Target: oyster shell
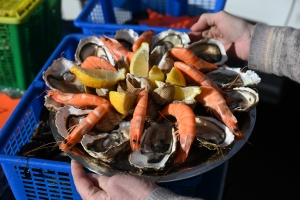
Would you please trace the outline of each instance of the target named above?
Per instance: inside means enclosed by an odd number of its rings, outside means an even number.
[[[119,29],[121,30],[117,30],[115,34],[114,39],[118,40],[123,46],[132,51],[132,47],[133,43],[137,40],[139,36],[137,32],[136,32],[132,29]]]
[[[156,170],[160,170],[164,169],[167,163],[171,162],[176,152],[177,138],[174,132],[174,128],[173,128],[171,123],[167,122],[162,124],[154,123],[144,132],[141,141],[141,149],[137,151],[132,152],[129,156],[129,160],[130,164],[142,170],[142,171],[151,169]]]
[[[191,50],[199,57],[204,60],[212,63],[216,65],[223,65],[228,59],[225,49],[222,43],[218,40],[211,38],[206,38],[195,42],[194,42],[187,47],[187,48]]]
[[[66,138],[70,131],[69,129],[73,126],[79,123],[85,116],[89,114],[92,110],[88,109],[79,109],[72,106],[66,105],[58,109],[57,113],[56,111],[55,124],[59,133],[62,137]]]
[[[128,122],[121,122],[120,125],[119,129],[115,130],[110,133],[105,133],[94,135],[84,135],[81,141],[81,143],[86,152],[93,157],[109,163],[115,160],[118,156],[122,156],[124,152],[125,154],[130,148],[129,141],[130,123]]]
[[[233,112],[237,111],[242,112],[247,112],[249,111],[257,105],[259,101],[259,97],[258,92],[248,87],[236,87],[225,91],[227,95],[226,100],[228,106],[231,111]]]
[[[98,37],[94,36],[90,36],[88,37],[83,38],[79,41],[75,54],[75,59],[78,64],[80,64],[89,56],[96,56],[101,57],[107,60],[114,66],[115,66],[115,62],[112,56],[108,50],[107,47],[105,47],[103,43]]]
[[[229,129],[226,125],[214,118],[210,117],[200,116],[196,116],[196,139],[198,142],[199,146],[203,146],[211,150],[215,150],[219,148],[226,147],[232,144],[234,140],[234,135]]]
[[[187,33],[170,29],[161,32],[154,36],[151,48],[152,51],[156,46],[164,46],[166,47],[166,51],[169,51],[171,48],[176,47],[183,47],[188,46],[188,43],[190,43],[190,39]]]
[[[48,67],[46,71],[43,72],[43,79],[48,87],[52,89],[67,93],[85,93],[86,91],[85,86],[77,79],[75,75],[70,72],[68,68],[64,65],[64,62],[65,58],[60,58],[58,59],[53,61],[53,63]]]
[[[250,87],[254,87],[259,83],[260,83],[261,79],[258,75],[258,74],[251,70],[244,70],[241,68],[233,68],[226,66],[228,65],[224,65],[220,67],[218,69],[205,74],[220,87],[223,89],[227,89],[229,86],[234,87],[246,86]]]

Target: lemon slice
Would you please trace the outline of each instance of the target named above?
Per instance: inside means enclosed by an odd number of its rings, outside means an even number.
[[[166,81],[164,82],[168,82],[174,85],[182,86],[186,86],[186,81],[184,77],[184,76],[180,70],[174,67],[173,67],[169,73],[167,74]]]
[[[146,78],[148,77],[149,69],[149,49],[149,45],[147,42],[143,42],[139,48],[133,55],[130,64],[130,73],[136,76]]]
[[[156,86],[154,87],[158,87],[158,84],[157,86],[156,81],[164,81],[164,77],[165,77],[163,72],[155,65],[154,65],[149,72],[149,80]]]
[[[200,86],[190,86],[184,87],[176,86],[175,84],[175,89],[174,100],[194,100],[194,99],[197,95],[201,93],[201,89]]]
[[[128,93],[123,92],[111,91],[109,93],[109,99],[114,108],[120,113],[126,116],[127,114],[128,116],[129,111],[134,108],[135,98],[136,100],[136,95]]]
[[[70,68],[70,72],[71,72],[86,86],[94,88],[103,88],[110,87],[114,85],[119,81],[125,79],[126,68],[119,69],[118,71],[113,71],[100,69],[96,69],[82,68],[76,65],[74,65]]]

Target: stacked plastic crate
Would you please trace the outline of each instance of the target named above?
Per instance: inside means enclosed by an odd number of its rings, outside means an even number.
[[[16,0],[10,1],[4,0],[0,0],[0,88],[8,88],[26,90],[38,73],[47,59],[61,39],[61,21],[60,0]]]

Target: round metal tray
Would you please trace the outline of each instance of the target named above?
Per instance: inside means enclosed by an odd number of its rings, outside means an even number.
[[[139,170],[133,167],[129,164],[127,156],[122,157],[124,158],[119,159],[112,164],[107,164],[96,159],[87,154],[83,149],[79,143],[69,152],[66,153],[70,158],[76,161],[91,171],[100,174],[111,176],[118,173],[129,173],[138,175],[143,177],[152,181],[161,182],[159,183],[165,182],[176,181],[196,176],[206,172],[218,166],[223,163],[229,159],[241,149],[250,136],[254,127],[256,118],[256,108],[253,108],[250,112],[246,113],[242,113],[241,116],[236,116],[239,122],[239,126],[243,133],[245,139],[241,140],[235,141],[231,149],[228,153],[213,161],[209,162],[201,162],[188,165],[182,165],[182,167],[172,171],[172,166],[166,169],[168,171],[158,172],[148,172],[141,174]],[[54,123],[55,112],[50,112],[50,125],[52,133],[56,141],[62,141],[63,137],[59,134]],[[199,156],[200,151],[193,154]]]

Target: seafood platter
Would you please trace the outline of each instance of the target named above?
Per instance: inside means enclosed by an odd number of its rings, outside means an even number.
[[[243,68],[232,68],[226,65],[227,56],[223,45],[216,39],[204,39],[192,43],[187,33],[171,29],[156,33],[152,29],[139,34],[131,29],[119,29],[113,37],[103,36],[85,36],[79,42],[73,59],[66,59],[62,51],[61,57],[54,59],[52,64],[43,71],[42,78],[48,88],[44,104],[50,112],[51,131],[59,145],[60,150],[90,170],[99,174],[112,175],[118,173],[129,173],[142,176],[151,180],[172,181],[192,177],[203,173],[223,163],[235,154],[245,143],[251,134],[255,123],[256,115],[256,106],[259,101],[259,96],[255,87],[260,81],[260,77],[253,71]]]

